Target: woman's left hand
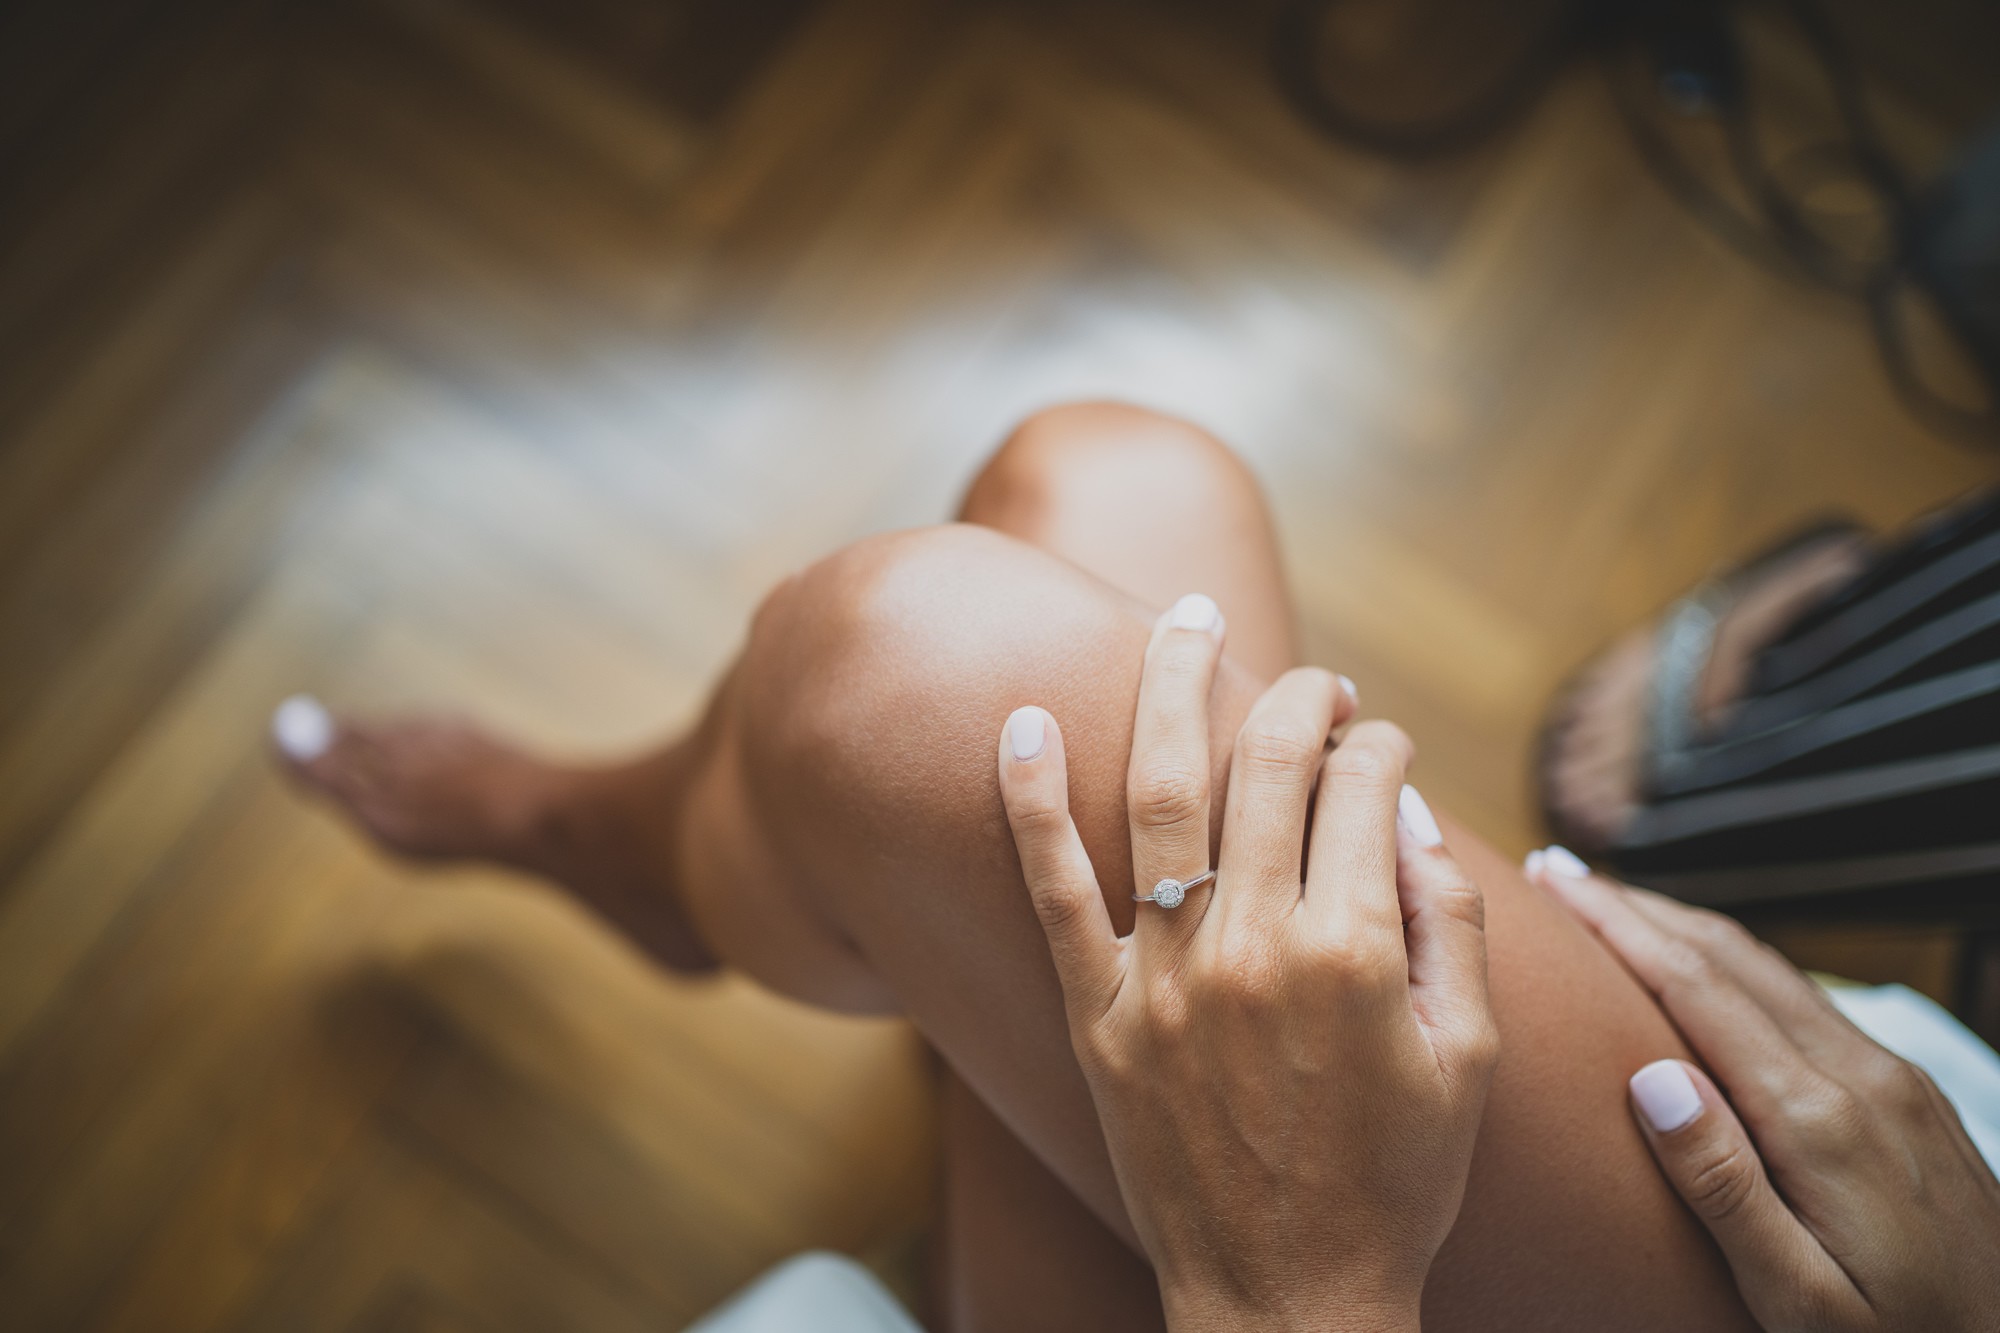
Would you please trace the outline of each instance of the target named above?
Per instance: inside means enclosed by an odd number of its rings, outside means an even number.
[[[1661,1060],[1638,1071],[1630,1081],[1635,1115],[1664,1172],[1715,1237],[1752,1312],[1766,1330],[1823,1333],[1937,1333],[2000,1329],[2000,1188],[1951,1107],[1927,1075],[1860,1032],[1808,978],[1732,919],[1596,877],[1564,848],[1530,856],[1527,870],[1597,933],[1654,995],[1715,1077],[1679,1060]]]
[[[1074,1047],[1090,1084],[1125,1201],[1159,1279],[1170,1328],[1186,1330],[1283,1328],[1415,1330],[1423,1280],[1458,1211],[1498,1045],[1487,994],[1482,896],[1458,868],[1421,797],[1403,783],[1410,743],[1387,723],[1362,723],[1326,754],[1328,732],[1352,701],[1331,673],[1307,668],[1286,674],[1259,700],[1236,738],[1216,881],[1171,910],[1147,903],[1130,938],[1115,935],[1097,880],[1069,815],[1062,734],[1042,709],[1021,709],[1001,739],[1000,782],[1030,892],[1046,931],[1064,991]],[[1220,633],[1174,626],[1164,617],[1149,649],[1130,764],[1135,864],[1147,890],[1155,872],[1190,877],[1207,865],[1207,704]]]

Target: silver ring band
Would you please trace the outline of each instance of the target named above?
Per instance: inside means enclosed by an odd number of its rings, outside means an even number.
[[[1152,903],[1169,910],[1181,905],[1188,891],[1206,884],[1215,879],[1215,871],[1210,869],[1184,881],[1168,878],[1158,881],[1150,894],[1133,894],[1133,900],[1137,902]]]

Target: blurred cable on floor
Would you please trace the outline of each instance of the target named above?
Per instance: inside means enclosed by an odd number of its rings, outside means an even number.
[[[1633,147],[1660,184],[1689,214],[1748,259],[1785,277],[1833,290],[1865,304],[1888,376],[1908,408],[1937,432],[2000,444],[2000,125],[1965,152],[1958,166],[1928,186],[1915,188],[1876,127],[1859,67],[1817,0],[1546,0],[1503,7],[1456,0],[1291,0],[1280,13],[1273,32],[1272,67],[1285,94],[1303,117],[1333,137],[1385,155],[1422,159],[1472,148],[1521,115],[1572,56],[1595,52]],[[1758,79],[1746,55],[1742,24],[1750,12],[1785,24],[1830,95],[1837,131],[1772,154],[1757,119]],[[1912,319],[1922,320],[1952,351],[1919,354]],[[1690,132],[1707,128],[1720,140],[1706,156],[1694,151]]]

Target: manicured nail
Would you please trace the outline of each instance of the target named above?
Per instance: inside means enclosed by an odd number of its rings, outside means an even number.
[[[1011,750],[1016,761],[1028,761],[1036,758],[1044,751],[1046,736],[1046,715],[1039,707],[1027,706],[1016,710],[1009,718],[1008,729]]]
[[[1546,859],[1544,851],[1537,849],[1528,853],[1524,859],[1523,866],[1524,874],[1531,879],[1539,878],[1544,867]]]
[[[1702,1098],[1685,1068],[1678,1060],[1664,1059],[1645,1066],[1632,1076],[1628,1083],[1634,1100],[1648,1124],[1656,1133],[1668,1133],[1685,1127],[1701,1115],[1704,1109]]]
[[[271,726],[274,741],[285,754],[298,762],[309,762],[319,757],[330,747],[336,730],[334,720],[326,708],[310,695],[300,694],[289,697],[279,704],[272,715]]]
[[[1337,676],[1338,682],[1349,698],[1350,702],[1358,706],[1358,689],[1353,680],[1342,673]]]
[[[1171,628],[1198,631],[1212,631],[1217,624],[1220,614],[1216,603],[1208,596],[1196,592],[1180,597],[1171,610],[1170,623]]]
[[[1443,843],[1443,835],[1433,815],[1424,799],[1413,786],[1404,784],[1399,795],[1398,806],[1398,821],[1421,846],[1434,847]]]
[[[1588,878],[1591,872],[1587,864],[1562,845],[1552,844],[1542,850],[1543,866],[1552,874],[1574,879]]]

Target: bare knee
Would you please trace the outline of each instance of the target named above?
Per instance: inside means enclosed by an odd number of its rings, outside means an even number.
[[[746,770],[759,806],[771,812],[769,835],[803,862],[840,847],[846,854],[911,861],[972,855],[1010,856],[995,773],[998,738],[1006,716],[1021,704],[1041,703],[1086,735],[1106,730],[1103,718],[1127,729],[1147,620],[1093,580],[1024,543],[979,526],[949,525],[870,538],[821,561],[780,588],[759,612],[741,669],[739,699]],[[1109,761],[1122,766],[1124,744]]]
[[[1191,504],[1213,504],[1219,495],[1256,494],[1256,482],[1240,458],[1212,434],[1187,420],[1139,406],[1111,400],[1065,403],[1037,411],[1021,422],[990,458],[968,491],[963,517],[1014,531],[1032,530],[1036,517],[1050,513],[1072,496],[1094,496],[1128,487],[1133,477],[1144,477],[1151,502],[1160,503],[1164,493],[1185,494]]]

